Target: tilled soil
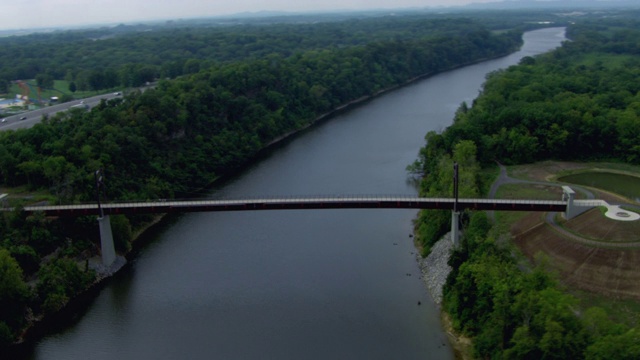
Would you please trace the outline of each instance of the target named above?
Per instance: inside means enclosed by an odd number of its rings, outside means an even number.
[[[640,221],[619,221],[607,218],[601,213],[599,209],[593,209],[565,223],[564,227],[588,239],[596,240],[602,242],[604,247],[608,244],[625,243],[640,243]]]
[[[516,223],[512,228],[516,244],[532,262],[540,252],[545,255],[551,268],[558,272],[559,278],[564,284],[572,288],[593,292],[614,298],[629,298],[640,300],[640,248],[617,248],[597,247],[585,245],[561,235],[550,225],[544,223],[540,215],[533,213]],[[617,222],[607,219],[597,210],[593,210],[567,222],[564,226],[589,238],[605,238],[612,242],[621,242],[640,241],[640,222]]]

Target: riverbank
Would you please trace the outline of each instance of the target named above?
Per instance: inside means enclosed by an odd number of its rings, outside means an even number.
[[[417,255],[419,267],[421,272],[422,279],[432,298],[439,308],[441,308],[443,287],[449,274],[452,269],[448,264],[448,260],[453,250],[453,245],[449,232],[433,245],[429,256],[422,258],[419,251]]]
[[[626,246],[638,232],[633,222],[615,222],[596,209],[571,220],[557,220],[552,216],[541,217],[537,214],[506,216],[503,212],[498,224],[509,230],[508,234],[513,238],[514,246],[534,265],[541,254],[550,259],[548,271],[557,273],[565,292],[580,300],[576,312],[584,313],[591,305],[605,308],[610,318],[632,327],[636,326],[638,317],[637,288],[637,270],[633,264],[637,264],[639,252]],[[559,187],[558,179],[567,174],[577,174],[595,171],[629,175],[638,175],[638,167],[624,163],[583,163],[546,160],[542,162],[508,167],[511,178],[504,167],[494,182],[489,197],[495,198],[499,187],[502,192],[498,197],[543,199],[550,195],[550,186]],[[443,264],[449,256],[445,250],[450,241],[447,235],[434,244],[432,252],[426,259],[418,259],[425,284],[437,305],[442,306],[442,278],[448,269]],[[440,308],[442,325],[448,337],[457,359],[473,359],[472,341],[454,330],[449,314]],[[613,203],[626,203],[635,208],[634,201],[598,189],[599,184],[594,182],[589,190],[582,188],[578,191],[588,198],[604,199]],[[546,222],[553,226],[540,226]],[[616,287],[611,286],[612,281],[616,283]],[[608,186],[612,180],[606,179]],[[518,183],[517,187],[509,186]],[[618,183],[618,188],[624,187]]]
[[[378,91],[371,95],[361,97],[346,103],[337,107],[331,111],[320,115],[306,125],[296,130],[287,133],[276,138],[267,144],[265,148],[260,152],[268,150],[272,147],[278,145],[282,142],[289,140],[298,134],[314,126],[352,109],[385,94],[390,92],[443,73],[484,62],[501,58],[510,55],[520,49],[514,49],[510,52],[503,53],[492,57],[479,59],[467,62],[439,71],[426,73],[409,79],[401,84],[392,86]]]
[[[449,258],[453,250],[453,243],[449,232],[439,240],[434,244],[429,255],[423,258],[418,251],[417,258],[418,264],[424,284],[440,312],[441,321],[443,329],[447,335],[451,348],[453,349],[455,358],[461,360],[472,359],[471,352],[472,343],[470,339],[457,333],[454,329],[449,316],[442,308],[442,301],[443,287],[452,269],[448,264]]]

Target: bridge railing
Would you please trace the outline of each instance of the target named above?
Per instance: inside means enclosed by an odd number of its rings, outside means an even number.
[[[180,211],[199,211],[196,207],[202,207],[200,211],[233,210],[304,208],[326,208],[330,207],[339,208],[368,208],[382,207],[440,209],[447,209],[453,206],[455,199],[451,198],[423,198],[411,195],[333,195],[291,196],[249,197],[242,199],[226,199],[214,198],[177,200],[159,199],[151,201],[115,201],[102,204],[102,208],[112,213],[117,213],[116,209],[140,209],[140,212],[164,212],[161,210]],[[568,202],[564,201],[513,199],[497,199],[463,198],[457,200],[461,209],[486,210],[508,210],[563,211]],[[98,208],[97,203],[87,203],[83,204],[26,206],[24,210],[29,212],[42,211],[52,214],[59,214],[84,211],[88,214],[95,212]]]
[[[216,196],[198,199],[162,199],[131,201],[127,200],[113,201],[102,203],[101,207],[105,214],[147,213],[253,210],[301,209],[333,209],[380,208],[432,209],[450,210],[454,208],[455,198],[425,198],[414,195],[400,194],[379,195],[355,194],[323,195],[309,195],[259,196],[253,195],[240,199],[232,199]],[[545,211],[566,212],[567,201],[513,199],[459,198],[458,203],[459,210],[532,211]],[[43,212],[49,216],[71,216],[94,215],[100,213],[98,203],[79,203],[66,205],[41,205],[25,206],[24,210],[28,212]],[[4,208],[0,211],[11,211],[13,208]]]
[[[228,203],[233,202],[241,203],[244,202],[267,201],[280,201],[291,202],[303,200],[318,201],[318,200],[337,201],[341,201],[356,200],[360,201],[375,200],[385,200],[390,201],[401,200],[406,201],[419,199],[440,200],[447,201],[452,199],[444,198],[421,198],[415,195],[400,194],[400,195],[361,194],[353,195],[349,194],[339,195],[333,195],[329,194],[325,195],[313,194],[315,195],[271,195],[267,196],[261,195],[253,195],[245,196],[240,199],[236,198],[216,197],[199,198],[157,199],[127,200],[112,200],[102,203],[103,206],[128,204],[163,204],[178,203],[182,204],[210,202],[224,202]],[[24,207],[61,207],[65,206],[78,207],[97,205],[95,202],[79,202],[73,204],[51,205],[28,205]]]
[[[594,207],[605,206],[609,204],[604,200],[592,199],[588,199],[590,200],[574,200],[574,204],[581,206],[587,206]]]

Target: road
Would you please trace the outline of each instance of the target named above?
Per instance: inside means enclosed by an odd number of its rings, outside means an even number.
[[[43,115],[47,115],[51,116],[59,112],[68,110],[71,106],[83,103],[92,108],[99,104],[101,100],[108,100],[121,97],[121,92],[105,94],[92,97],[49,106],[44,108],[6,117],[5,116],[6,122],[0,122],[0,130],[14,130],[22,128],[29,128],[41,121]],[[19,120],[23,117],[27,118],[23,120]]]

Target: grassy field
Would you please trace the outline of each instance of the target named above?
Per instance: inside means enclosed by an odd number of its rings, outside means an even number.
[[[502,199],[521,199],[544,200],[562,200],[562,189],[558,186],[549,186],[533,184],[529,184],[509,183],[510,184],[505,184],[500,187],[497,192],[496,197]]]
[[[501,186],[496,193],[496,198],[501,199],[522,199],[545,200],[557,200],[561,199],[562,193],[561,189],[558,187],[523,184],[515,184],[509,183]],[[497,236],[511,232],[512,226],[530,214],[529,212],[513,211],[500,211],[495,213],[495,223],[492,229],[492,235]],[[540,221],[544,221],[540,213]]]
[[[69,82],[62,80],[54,80],[54,89],[43,89],[40,94],[41,101],[46,101],[52,97],[60,97],[64,95],[68,95],[77,98],[82,98],[96,95],[102,92],[88,91],[77,91],[73,94],[69,89]],[[38,98],[36,82],[33,78],[30,80],[25,80],[26,83],[30,85],[30,92],[29,96],[32,100]],[[22,94],[23,91],[17,84],[13,83],[10,87],[8,97],[13,97],[17,94]]]
[[[493,165],[493,166],[482,168],[480,172],[481,194],[486,196],[489,192],[492,184],[494,180],[499,176],[500,170],[497,165]]]
[[[634,300],[624,299],[615,299],[584,291],[573,290],[569,292],[580,300],[580,306],[584,309],[595,306],[599,307],[605,310],[612,320],[619,323],[623,323],[629,326],[634,327],[640,325],[640,302]]]
[[[48,191],[45,190],[33,191],[26,185],[18,187],[3,187],[1,192],[9,194],[5,200],[7,206],[11,207],[22,206],[33,204],[46,201],[46,202],[53,203],[55,200],[55,196],[51,195]]]

